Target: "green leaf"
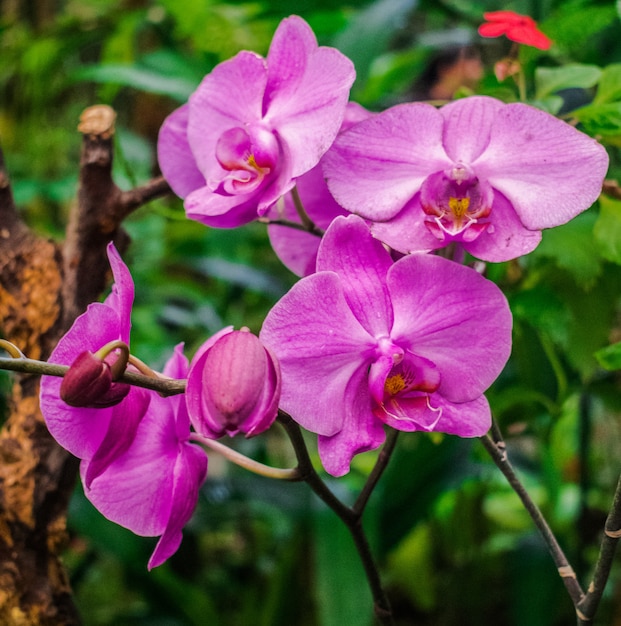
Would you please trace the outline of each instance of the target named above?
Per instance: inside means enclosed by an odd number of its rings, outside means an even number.
[[[346,624],[355,624],[359,626],[366,626],[372,624],[373,603],[363,568],[350,535],[342,522],[336,518],[334,513],[322,506],[314,514],[316,566],[317,570],[315,578],[317,604],[321,626],[342,626]]]
[[[572,116],[582,123],[586,132],[592,135],[617,136],[621,134],[621,102],[615,102],[617,103],[593,104],[583,107],[572,112]]]
[[[355,85],[358,90],[363,87],[367,78],[373,60],[386,50],[396,28],[416,7],[418,0],[379,0],[356,14],[347,28],[334,40],[333,45],[340,50],[353,61],[356,68],[357,76]]]
[[[397,582],[399,586],[413,601],[415,605],[429,611],[435,608],[438,602],[437,583],[437,574],[433,558],[433,537],[429,524],[421,523],[412,530],[389,556],[388,563],[391,575]]]
[[[621,369],[621,342],[616,343],[596,351],[595,356],[599,364],[606,370],[613,371]]]
[[[544,256],[554,258],[558,266],[569,271],[582,286],[589,286],[601,274],[602,259],[594,245],[593,228],[598,215],[592,211],[588,211],[578,216],[568,223],[553,229],[544,230],[542,241],[538,248],[532,253],[532,259]]]
[[[584,56],[584,50],[596,40],[595,35],[601,31],[610,27],[616,20],[616,9],[608,3],[600,5],[582,0],[558,2],[555,11],[541,25],[542,29],[554,42],[559,49],[569,53],[573,58]]]
[[[611,102],[621,99],[621,63],[612,64],[604,68],[602,75],[599,81],[597,93],[594,99],[594,104],[599,104]]]
[[[535,73],[536,93],[536,99],[543,99],[555,93],[560,90],[570,88],[590,88],[597,84],[602,74],[602,70],[598,67],[594,65],[574,64],[570,64],[565,66],[557,68],[551,68],[541,67],[537,69]]]
[[[600,199],[600,214],[594,226],[594,233],[595,239],[598,245],[598,252],[604,258],[614,263],[621,265],[621,201],[602,196]]]
[[[552,115],[556,115],[561,109],[564,103],[563,97],[556,95],[551,95],[542,99],[532,100],[528,103]]]
[[[473,441],[449,436],[443,437],[437,433],[429,435],[422,433],[404,433],[400,438],[397,448],[378,488],[376,504],[378,508],[378,524],[381,531],[378,535],[380,554],[384,554],[394,548],[410,531],[413,526],[430,515],[439,498],[448,491],[456,488],[469,478],[473,470],[470,459]]]
[[[95,65],[83,67],[71,76],[75,81],[92,81],[97,83],[122,85],[132,87],[150,93],[166,95],[179,102],[185,102],[198,84],[192,80],[182,77],[166,75],[140,65],[128,65],[108,64],[106,65]]]
[[[596,351],[609,344],[610,330],[616,319],[618,296],[621,289],[621,274],[617,266],[605,265],[602,275],[590,289],[584,290],[578,286],[565,283],[559,275],[557,283],[559,295],[564,299],[571,314],[571,322],[568,329],[567,345],[565,346],[566,358],[581,375],[583,380],[587,380],[596,373],[598,364],[594,355]]]

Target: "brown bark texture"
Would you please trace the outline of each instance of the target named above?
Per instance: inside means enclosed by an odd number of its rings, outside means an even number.
[[[121,191],[112,180],[112,161],[115,111],[100,104],[84,111],[78,128],[84,136],[80,165],[78,195],[70,215],[65,242],[59,244],[34,233],[22,220],[13,200],[8,174],[0,151],[0,336],[14,343],[27,357],[46,360],[58,340],[87,305],[101,296],[110,274],[106,253],[107,242],[114,241],[121,252],[129,241],[121,227],[124,218],[141,205],[170,191],[165,181],[159,178],[131,191]],[[38,406],[39,378],[29,374],[14,377],[9,415],[0,432],[0,623],[4,626],[70,626],[81,622],[73,603],[70,585],[60,555],[67,543],[66,510],[77,475],[78,461],[56,444],[47,431]]]

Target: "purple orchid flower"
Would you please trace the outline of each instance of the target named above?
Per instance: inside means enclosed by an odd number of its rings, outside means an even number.
[[[131,444],[139,424],[149,405],[149,395],[142,389],[132,387],[124,398],[117,404],[104,408],[78,407],[70,406],[61,399],[62,378],[42,376],[40,395],[40,407],[49,431],[58,443],[78,458],[89,461],[88,483]],[[87,351],[94,353],[109,342],[120,340],[128,345],[131,325],[131,311],[134,295],[134,284],[128,269],[121,259],[113,244],[108,244],[108,255],[114,279],[111,293],[103,303],[92,303],[84,313],[77,318],[71,328],[61,339],[50,356],[49,362],[64,365],[72,365],[77,357]]]
[[[228,327],[210,338],[197,352],[192,361],[188,378],[186,393],[188,409],[192,424],[199,434],[215,440],[225,434],[232,436],[241,433],[252,436],[262,433],[271,426],[277,415],[281,384],[280,368],[276,359],[248,329],[235,331]]]
[[[495,262],[512,259],[532,251],[541,239],[541,230],[565,223],[589,207],[598,197],[608,164],[608,154],[600,144],[563,121],[525,104],[505,104],[490,97],[468,97],[437,109],[423,102],[398,105],[362,122],[339,136],[323,161],[328,187],[338,202],[350,211],[374,222],[371,230],[375,236],[400,252],[430,251],[455,242],[477,258]]]
[[[182,539],[182,530],[195,509],[200,487],[205,480],[207,469],[207,457],[203,449],[190,442],[190,423],[184,395],[162,397],[154,392],[147,392],[150,397],[149,409],[139,425],[131,445],[88,484],[86,478],[89,472],[89,461],[82,461],[80,469],[87,497],[105,517],[141,536],[161,536],[148,563],[149,570],[161,564],[177,551]],[[188,362],[183,353],[183,345],[179,344],[164,369],[163,375],[181,380],[188,375]]]
[[[176,194],[185,198],[186,216],[211,226],[229,228],[244,224],[262,215],[285,193],[293,187],[295,179],[313,168],[332,143],[342,122],[350,88],[356,75],[352,63],[336,49],[318,46],[315,36],[307,23],[295,15],[281,22],[274,36],[266,59],[246,50],[217,66],[202,82],[187,103],[172,113],[162,125],[158,143],[158,154],[161,170]]]
[[[321,239],[315,234],[282,225],[270,225],[267,230],[273,250],[286,267],[298,276],[304,276],[315,272],[316,258]],[[347,211],[338,204],[330,193],[324,179],[321,161],[314,168],[296,180],[296,187],[305,212],[318,229],[325,230],[338,215],[348,215]],[[268,215],[272,219],[282,218],[301,224],[301,219],[290,194],[285,194],[283,205],[279,203],[271,208]],[[356,123],[370,117],[373,114],[356,103],[349,101],[340,132],[345,131]]]
[[[404,257],[395,263],[380,242],[372,237],[363,220],[355,216],[337,217],[324,236],[317,259],[317,273],[300,280],[268,313],[259,337],[278,357],[282,373],[281,407],[306,429],[319,434],[319,453],[326,471],[337,477],[347,473],[353,455],[376,448],[385,440],[384,424],[403,431],[437,431],[467,437],[481,436],[488,430],[491,420],[489,407],[483,393],[500,373],[510,354],[512,318],[506,299],[497,286],[471,269],[433,255],[417,254]]]

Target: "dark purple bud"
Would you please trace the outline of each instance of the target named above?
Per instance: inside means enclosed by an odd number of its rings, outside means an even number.
[[[79,407],[88,407],[105,408],[119,403],[129,393],[130,385],[123,383],[113,383],[110,365],[87,351],[80,354],[75,360],[63,378],[60,389],[60,398],[70,406]]]

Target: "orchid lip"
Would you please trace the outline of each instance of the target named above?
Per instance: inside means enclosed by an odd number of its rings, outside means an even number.
[[[421,204],[424,212],[429,218],[425,220],[425,225],[434,237],[441,241],[472,242],[488,229],[490,221],[481,221],[489,217],[492,210],[493,191],[488,182],[479,179],[471,167],[459,161],[446,170],[429,175],[421,187]]]
[[[207,182],[208,187],[213,191],[222,195],[235,195],[251,193],[260,187],[276,169],[279,151],[278,143],[272,132],[258,126],[247,126],[230,128],[222,133],[216,145],[216,158],[223,171],[221,175],[210,178]]]
[[[434,430],[441,418],[443,412],[442,407],[433,407],[431,404],[430,395],[420,395],[418,399],[422,401],[423,399],[427,409],[436,415],[435,419],[430,423],[426,424],[421,421],[416,419],[401,407],[398,400],[394,398],[390,399],[387,403],[383,403],[375,410],[374,414],[383,421],[387,421],[387,418],[396,422],[413,425],[419,430],[430,432]]]

